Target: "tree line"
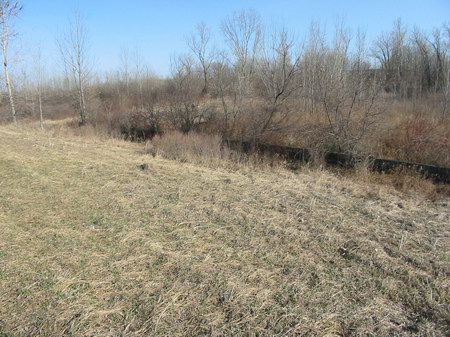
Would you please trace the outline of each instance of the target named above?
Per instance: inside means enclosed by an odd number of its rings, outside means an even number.
[[[450,25],[444,24],[428,33],[417,28],[409,29],[398,19],[390,29],[369,42],[362,31],[350,31],[342,21],[335,25],[332,35],[315,22],[304,36],[296,34],[283,27],[269,29],[265,27],[258,13],[252,10],[238,11],[225,18],[220,25],[221,37],[215,37],[209,27],[200,22],[186,39],[186,50],[172,59],[170,75],[164,78],[156,76],[146,67],[138,50],[133,53],[125,48],[120,54],[120,69],[106,74],[96,74],[88,52],[88,34],[81,15],[75,15],[66,32],[56,40],[65,72],[55,78],[44,78],[45,71],[38,59],[33,78],[21,87],[10,79],[7,59],[9,21],[20,14],[21,7],[18,2],[0,1],[0,23],[3,29],[2,45],[6,86],[8,90],[12,120],[16,121],[14,102],[14,89],[22,99],[23,114],[35,114],[36,101],[40,111],[41,123],[51,105],[64,100],[71,103],[68,108],[78,116],[79,125],[90,123],[137,137],[141,134],[146,138],[173,128],[182,132],[200,131],[220,134],[224,137],[260,141],[269,139],[275,142],[295,142],[302,138],[324,147],[345,151],[357,151],[379,130],[393,102],[433,102],[430,114],[443,121],[448,121],[448,108],[450,97]],[[220,48],[216,41],[224,41]]]

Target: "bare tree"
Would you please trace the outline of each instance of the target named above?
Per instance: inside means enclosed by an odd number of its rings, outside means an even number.
[[[301,84],[303,89],[298,98],[303,101],[304,111],[308,111],[313,116],[316,112],[316,105],[318,89],[317,86],[318,81],[316,79],[320,65],[322,51],[325,49],[325,33],[318,23],[312,21],[307,37],[303,57],[299,66],[300,70],[300,76]]]
[[[434,52],[434,64],[435,62],[434,71],[435,72],[434,89],[435,93],[441,90],[445,87],[446,76],[445,72],[448,65],[446,63],[448,57],[446,49],[442,38],[442,34],[441,29],[435,28],[432,33],[432,39],[429,40],[429,44],[430,44]]]
[[[126,95],[128,98],[130,94],[130,60],[129,49],[127,48],[122,48],[119,55],[121,64],[121,72],[120,76],[121,80],[125,83]]]
[[[135,101],[137,102],[137,106],[134,107],[141,111],[144,110],[144,84],[145,72],[146,68],[143,55],[140,48],[137,44],[133,50],[131,55],[134,66],[134,82],[136,86],[136,94]]]
[[[42,55],[41,50],[39,47],[35,60],[35,64],[36,86],[36,91],[38,99],[39,117],[40,124],[40,128],[42,129],[44,128],[43,119],[43,104],[42,102],[43,90],[44,68],[42,62]]]
[[[238,79],[237,85],[240,93],[244,95],[248,93],[251,77],[253,73],[257,54],[260,46],[262,30],[262,26],[258,14],[252,10],[235,12],[232,17],[227,18],[222,24],[222,30],[228,45],[235,59],[235,63]]]
[[[211,88],[213,96],[217,97],[220,101],[222,113],[221,124],[221,132],[224,138],[227,138],[233,134],[240,111],[242,97],[237,90],[235,83],[235,74],[231,64],[230,63],[225,52],[216,53],[216,60],[211,67]]]
[[[75,12],[73,19],[70,21],[70,25],[68,31],[57,39],[57,43],[65,65],[71,72],[75,83],[76,82],[78,110],[79,108],[80,125],[84,125],[87,120],[86,95],[87,95],[86,91],[88,83],[91,77],[91,66],[88,57],[88,33],[85,27],[83,17],[79,12]]]
[[[262,55],[258,60],[258,74],[264,88],[264,97],[267,103],[267,111],[261,116],[259,133],[263,133],[269,129],[276,129],[280,128],[282,123],[289,117],[290,110],[285,104],[300,85],[294,81],[295,77],[299,70],[301,55],[293,39],[284,28],[281,31],[273,33],[272,37],[267,46],[263,47]]]
[[[187,40],[187,44],[198,60],[200,64],[202,72],[204,84],[203,86],[202,93],[205,94],[208,92],[208,80],[210,69],[214,59],[214,50],[210,47],[211,33],[204,23],[199,23],[196,28],[196,33],[191,34],[191,35]]]
[[[364,35],[360,33],[357,38],[355,47],[351,54],[351,34],[343,27],[339,25],[336,29],[336,36],[333,46],[329,47],[324,45],[322,50],[318,50],[318,65],[314,70],[318,72],[314,75],[315,81],[316,95],[313,99],[317,100],[320,110],[327,126],[321,132],[321,137],[328,149],[333,148],[339,151],[357,151],[363,140],[367,138],[374,129],[374,125],[378,121],[383,109],[378,100],[381,82],[376,73],[370,69],[370,64],[366,62],[367,56]]]
[[[444,61],[445,67],[444,75],[446,79],[445,81],[444,90],[444,99],[442,111],[442,117],[443,119],[447,117],[447,111],[448,107],[450,104],[450,60],[448,56],[450,52],[450,24],[446,24],[443,28],[443,33],[445,41],[444,46],[447,51],[447,56]]]
[[[3,57],[3,61],[6,85],[8,92],[11,109],[12,114],[13,122],[17,124],[16,113],[14,101],[13,89],[8,67],[9,65],[8,51],[9,43],[11,38],[14,34],[11,30],[11,20],[15,17],[17,17],[22,9],[22,7],[18,1],[0,0],[0,23],[2,31],[1,45]]]
[[[180,56],[172,61],[172,77],[168,84],[166,90],[168,105],[168,114],[169,120],[174,127],[185,133],[192,131],[197,126],[205,122],[207,118],[208,109],[201,106],[200,102],[201,84],[201,78],[195,70],[195,63],[192,57],[188,56]]]
[[[400,95],[405,92],[405,91],[401,84],[404,73],[404,68],[407,64],[405,61],[405,48],[407,31],[399,18],[394,23],[394,29],[388,34],[383,33],[375,42],[372,51],[373,55],[380,63],[382,69],[383,69],[385,76],[386,89],[389,91],[393,91],[395,94]]]

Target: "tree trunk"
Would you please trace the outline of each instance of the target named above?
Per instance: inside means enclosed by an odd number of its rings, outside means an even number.
[[[43,113],[42,102],[42,98],[41,89],[39,89],[38,97],[39,109],[40,126],[41,130],[42,129],[44,128],[43,123]]]
[[[82,75],[80,71],[78,72],[78,76],[79,98],[80,118],[80,125],[84,125],[86,122],[86,113],[85,96],[83,82]]]
[[[5,79],[9,97],[12,115],[13,121],[16,125],[17,124],[16,113],[13,94],[11,81],[10,78],[8,69],[8,65],[7,48],[9,35],[8,28],[4,22],[3,25],[3,35],[2,40],[3,62],[5,75]]]
[[[6,61],[4,62],[5,76],[6,84],[8,91],[9,98],[11,107],[11,109],[13,120],[14,123],[17,124],[16,113],[14,100],[11,82],[10,79]]]

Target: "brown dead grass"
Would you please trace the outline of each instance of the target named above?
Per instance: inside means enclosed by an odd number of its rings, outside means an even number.
[[[247,167],[232,171],[219,167],[215,169],[144,155],[143,146],[116,140],[57,135],[25,128],[0,127],[0,335],[15,336],[355,336],[441,336],[449,334],[450,314],[450,211],[448,199],[432,202],[420,195],[407,195],[393,188],[367,180],[342,177],[319,171],[290,172],[280,169],[254,171]]]

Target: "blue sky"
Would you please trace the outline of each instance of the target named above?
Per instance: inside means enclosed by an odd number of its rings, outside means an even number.
[[[375,0],[369,1],[343,0],[339,1],[325,0],[308,1],[304,0],[280,0],[276,1],[260,0],[239,1],[235,0],[207,1],[194,0],[190,1],[138,0],[119,1],[111,0],[23,0],[24,10],[15,25],[20,37],[16,43],[22,52],[31,57],[36,45],[41,45],[42,54],[48,64],[57,64],[59,60],[54,38],[60,30],[66,28],[69,17],[78,7],[86,18],[86,26],[89,30],[90,50],[99,72],[117,69],[119,62],[119,51],[124,48],[134,49],[138,47],[146,64],[156,73],[163,75],[168,73],[171,55],[186,50],[184,37],[194,30],[196,24],[202,21],[211,28],[219,45],[224,42],[220,34],[220,25],[224,18],[238,10],[251,8],[257,11],[266,25],[271,26],[283,25],[301,36],[307,32],[311,21],[317,21],[326,26],[332,28],[337,19],[343,19],[350,29],[362,28],[370,41],[381,32],[390,30],[395,19],[399,17],[410,28],[414,26],[427,30],[450,21],[450,0]]]

